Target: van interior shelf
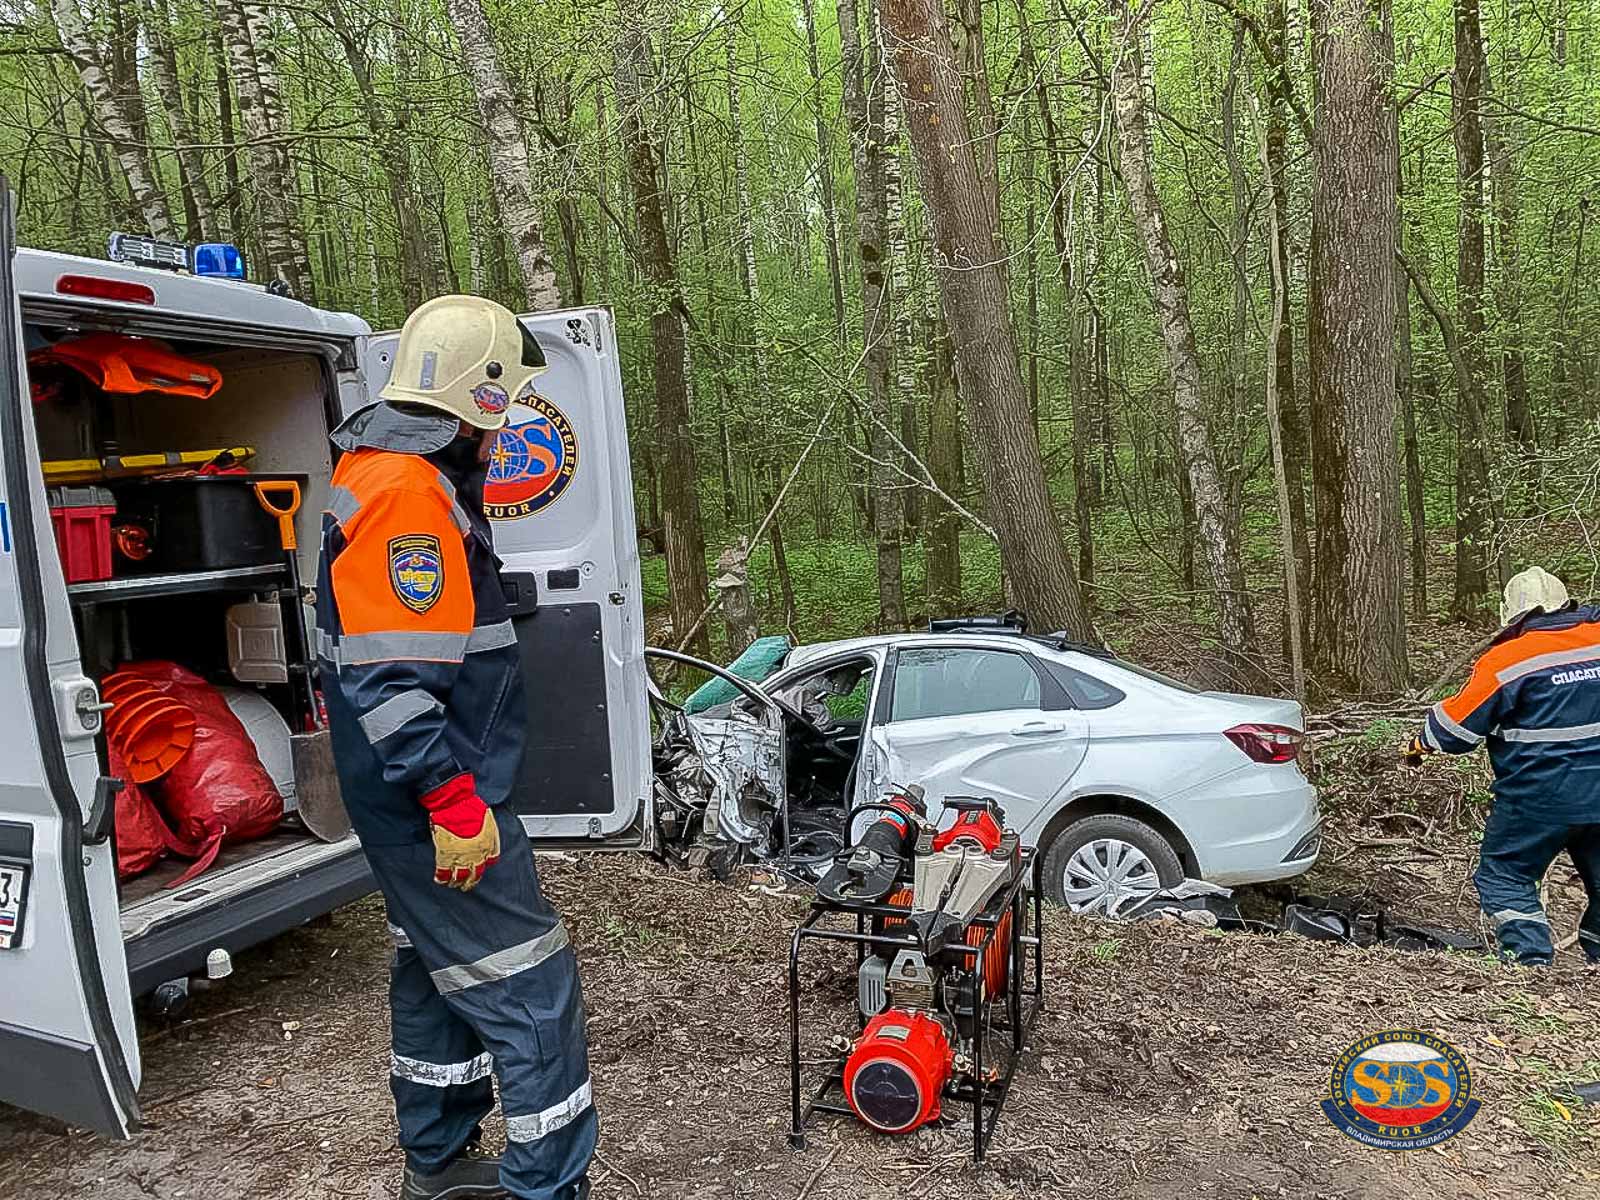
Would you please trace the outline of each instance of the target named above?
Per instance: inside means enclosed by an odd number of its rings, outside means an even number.
[[[283,563],[214,570],[128,577],[71,584],[66,589],[74,605],[91,605],[196,592],[252,589],[273,586],[282,580],[285,573]]]

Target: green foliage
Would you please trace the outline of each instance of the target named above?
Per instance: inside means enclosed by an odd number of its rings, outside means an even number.
[[[532,157],[547,242],[567,298],[616,310],[642,527],[656,524],[658,475],[650,321],[660,311],[686,314],[700,502],[712,550],[753,532],[794,462],[808,456],[782,514],[803,638],[836,637],[871,628],[878,610],[865,492],[860,279],[850,135],[842,113],[836,5],[815,2],[821,81],[812,82],[799,0],[720,6],[661,0],[562,6],[490,0],[486,7]],[[1037,432],[1059,513],[1069,520],[1081,480],[1072,475],[1075,428],[1102,483],[1091,510],[1102,612],[1180,605],[1193,626],[1209,627],[1208,581],[1183,512],[1168,376],[1142,257],[1118,189],[1103,75],[1121,52],[1105,7],[982,5],[1001,217],[1024,370],[1037,376]],[[1594,513],[1600,298],[1594,277],[1593,197],[1600,156],[1600,7],[1567,2],[1555,7],[1484,5],[1491,90],[1484,114],[1506,154],[1491,157],[1487,330],[1478,349],[1486,371],[1499,527],[1494,548],[1514,565],[1538,559],[1590,593],[1600,581]],[[1228,4],[1149,4],[1155,175],[1188,291],[1218,454],[1256,599],[1276,623],[1283,578],[1264,411],[1269,293],[1262,151],[1272,74],[1248,35],[1238,53]],[[170,128],[136,22],[169,21],[187,111],[220,213],[215,226],[188,234],[237,238],[260,261],[259,199],[267,186],[291,191],[310,254],[318,304],[360,312],[381,329],[403,319],[408,291],[386,163],[328,6],[262,5],[283,88],[294,178],[261,181],[225,151],[242,133],[221,123],[215,5],[199,0],[84,8],[109,61],[142,104],[150,156],[175,215],[185,208]],[[400,129],[409,200],[418,210],[440,287],[481,291],[516,307],[522,294],[513,250],[495,210],[480,119],[441,0],[338,0],[359,49],[369,59],[380,124]],[[110,229],[138,225],[124,182],[43,6],[18,6],[0,32],[0,165],[19,187],[21,236],[28,245],[99,255]],[[1453,29],[1450,0],[1393,5],[1405,245],[1448,313],[1455,312],[1459,206],[1450,111]],[[638,267],[612,78],[617,30],[630,22],[645,26],[655,67],[640,114],[660,153],[678,290],[650,285]],[[1426,525],[1435,549],[1448,545],[1455,517],[1456,383],[1437,323],[1412,294],[1410,330]],[[880,149],[899,156],[906,184],[904,225],[916,375],[901,431],[926,458],[936,303],[929,232],[905,140]],[[1292,117],[1287,134],[1291,316],[1297,332],[1293,405],[1304,415],[1310,377],[1304,326],[1312,183],[1309,148]],[[969,528],[963,537],[963,609],[995,609],[1003,602],[994,547]],[[1505,363],[1512,352],[1523,361],[1540,448],[1530,457],[1505,445]],[[734,132],[747,158],[757,294],[742,283]],[[1310,37],[1289,37],[1287,73],[1306,112],[1315,101]],[[843,262],[844,328],[835,327],[823,201],[835,209]],[[1091,309],[1106,328],[1108,410],[1100,413],[1085,334]],[[922,529],[915,529],[904,554],[908,605],[919,620],[926,613]],[[981,515],[983,466],[969,428],[961,502]],[[752,568],[766,625],[780,613],[767,545]],[[1236,211],[1221,98],[1230,93],[1243,208]],[[813,100],[830,139],[831,194],[823,195]],[[731,126],[727,48],[732,38],[741,121]],[[647,601],[664,601],[661,565],[646,561]],[[1064,281],[1051,210],[1058,202],[1071,282]],[[1034,47],[1036,76],[1018,70],[1024,31]],[[1037,102],[1043,89],[1057,142],[1047,146]],[[1239,0],[1252,22],[1268,19],[1265,0]],[[1050,184],[1050,150],[1063,177],[1059,195]],[[940,502],[922,495],[922,527]],[[1517,207],[1497,207],[1514,181]],[[1242,236],[1242,289],[1233,251]]]

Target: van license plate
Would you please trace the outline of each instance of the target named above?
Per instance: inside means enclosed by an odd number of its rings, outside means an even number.
[[[10,949],[20,940],[28,876],[28,867],[20,865],[0,864],[0,949]]]

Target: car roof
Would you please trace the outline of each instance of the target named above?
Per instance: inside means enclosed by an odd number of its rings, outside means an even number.
[[[15,257],[15,283],[23,303],[131,317],[186,317],[231,325],[325,336],[354,338],[372,332],[366,321],[353,314],[322,309],[296,299],[270,294],[259,284],[187,274],[50,251],[18,248]],[[57,280],[66,273],[144,285],[156,293],[155,305],[97,299],[58,293]]]

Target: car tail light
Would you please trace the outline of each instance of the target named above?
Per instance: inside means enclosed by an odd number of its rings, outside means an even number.
[[[1303,732],[1289,727],[1267,724],[1247,723],[1225,730],[1225,736],[1255,762],[1273,764],[1295,761],[1304,738]]]
[[[123,302],[155,305],[156,299],[154,289],[147,285],[84,275],[67,274],[57,278],[55,289],[59,294]]]

